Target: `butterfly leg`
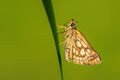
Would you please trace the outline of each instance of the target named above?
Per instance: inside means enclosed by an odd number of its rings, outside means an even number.
[[[66,34],[66,31],[62,31],[64,32],[60,32],[57,34]]]
[[[66,26],[58,26],[58,28],[62,28],[66,29],[68,27]]]

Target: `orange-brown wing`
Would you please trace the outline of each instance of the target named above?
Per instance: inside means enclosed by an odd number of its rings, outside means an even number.
[[[83,64],[90,65],[99,64],[101,62],[101,58],[100,57],[96,52],[91,46],[87,40],[86,39],[84,35],[80,32],[76,30],[73,30],[73,34],[71,38],[71,36],[67,38],[67,39],[65,43],[65,59],[70,62],[70,61],[76,64]]]

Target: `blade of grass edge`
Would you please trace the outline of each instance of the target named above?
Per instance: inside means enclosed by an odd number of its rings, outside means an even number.
[[[63,75],[62,62],[60,52],[60,48],[58,44],[59,44],[58,35],[56,27],[55,16],[54,17],[54,12],[51,0],[42,0],[46,13],[48,18],[49,22],[52,32],[54,39],[55,44],[57,52],[58,59],[59,63],[60,72],[61,76],[61,80],[65,80],[63,79]]]

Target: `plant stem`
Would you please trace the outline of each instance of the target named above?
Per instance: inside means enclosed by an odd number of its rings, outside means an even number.
[[[55,44],[57,53],[59,63],[59,67],[61,76],[61,80],[65,80],[63,79],[63,75],[62,62],[60,52],[60,48],[58,44],[59,44],[58,35],[56,27],[55,16],[54,17],[54,12],[51,0],[42,0],[46,13],[48,18],[49,22],[52,32],[54,39]]]

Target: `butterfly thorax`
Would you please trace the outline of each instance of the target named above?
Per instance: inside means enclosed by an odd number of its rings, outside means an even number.
[[[69,27],[65,30],[66,34],[65,33],[65,38],[69,38],[67,37],[71,38],[77,33],[75,32],[76,30],[77,29],[71,26]]]

